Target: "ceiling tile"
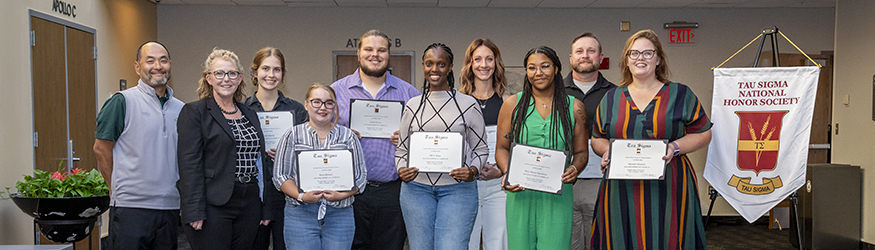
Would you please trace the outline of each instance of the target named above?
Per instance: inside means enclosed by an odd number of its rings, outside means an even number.
[[[235,3],[230,0],[182,0],[187,4],[194,4],[213,5],[236,5]]]
[[[231,0],[234,2],[238,5],[287,5],[281,0]]]
[[[494,8],[532,8],[536,7],[543,0],[493,0],[489,2],[487,7]]]
[[[386,0],[335,0],[337,6],[344,7],[387,7],[387,5]]]
[[[390,7],[437,7],[438,5],[438,0],[386,0],[387,5]]]
[[[593,8],[633,8],[646,2],[648,0],[596,0],[591,4],[586,7]]]
[[[438,7],[485,7],[489,4],[490,0],[439,0],[438,3]]]
[[[692,4],[700,2],[702,0],[649,0],[637,6],[637,7],[642,8],[681,8],[690,6]]]
[[[187,4],[186,3],[180,0],[162,0],[157,4],[162,4],[162,5],[166,4],[170,5],[185,4]]]
[[[544,0],[536,7],[543,8],[582,8],[586,7],[596,0]]]

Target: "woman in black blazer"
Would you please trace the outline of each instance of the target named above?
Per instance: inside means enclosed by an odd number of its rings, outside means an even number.
[[[186,104],[180,113],[177,126],[179,135],[178,150],[179,180],[177,184],[181,197],[181,213],[184,232],[193,249],[252,249],[259,224],[265,225],[277,215],[271,211],[277,211],[276,206],[281,206],[280,199],[273,190],[271,180],[272,169],[264,169],[262,163],[265,152],[264,138],[256,113],[241,103],[245,96],[241,85],[243,78],[238,57],[231,51],[214,49],[205,62],[205,69],[199,82],[198,91],[200,100]]]

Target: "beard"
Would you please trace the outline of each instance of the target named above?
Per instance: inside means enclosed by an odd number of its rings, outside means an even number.
[[[590,73],[594,72],[598,70],[600,65],[599,63],[592,62],[590,66],[591,67],[585,67],[581,65],[583,64],[577,64],[576,66],[572,67],[575,72],[580,73]]]
[[[148,75],[149,77],[148,82],[152,84],[150,85],[156,86],[161,85],[165,85],[169,79],[170,75],[169,71],[165,70],[166,71],[158,71],[163,74],[163,77],[159,78],[154,77],[150,74]]]
[[[388,68],[388,63],[386,66],[373,70],[367,67],[361,67],[362,72],[368,76],[373,77],[381,77],[387,72]]]

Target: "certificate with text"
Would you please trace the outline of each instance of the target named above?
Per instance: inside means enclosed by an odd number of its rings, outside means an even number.
[[[349,128],[358,131],[361,137],[366,138],[390,138],[391,135],[400,128],[400,123],[403,107],[403,102],[397,101],[367,100],[365,99],[352,99],[350,105]]]
[[[354,169],[351,150],[305,150],[301,151],[297,151],[297,169],[298,177],[297,182],[300,192],[319,191],[323,190],[346,191],[354,190],[355,186],[354,175]]]
[[[666,154],[668,140],[641,140],[619,139],[611,139],[610,146],[610,163],[606,172],[606,177],[609,179],[651,180],[662,180],[664,177],[666,161],[661,158]]]
[[[507,175],[504,185],[514,185],[519,184],[522,188],[556,194],[562,194],[562,182],[561,177],[566,167],[566,163],[570,152],[520,144],[512,143],[510,152]]]
[[[487,161],[487,162],[492,164],[496,164],[495,158],[496,142],[497,126],[495,125],[485,126],[486,136],[486,142],[489,149],[489,155]]]
[[[266,149],[273,149],[277,148],[280,139],[288,130],[294,126],[294,115],[288,111],[277,111],[273,112],[257,112],[260,124],[265,138]]]
[[[409,137],[409,143],[408,166],[418,168],[420,172],[426,172],[447,173],[454,169],[459,168],[463,166],[463,148],[464,142],[463,135],[458,132],[414,132]]]

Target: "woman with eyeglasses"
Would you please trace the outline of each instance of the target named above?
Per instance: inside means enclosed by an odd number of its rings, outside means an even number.
[[[459,92],[470,95],[476,99],[483,114],[484,121],[486,126],[495,126],[507,87],[506,79],[504,74],[505,70],[498,47],[489,39],[481,38],[473,41],[468,47],[465,54],[465,61],[460,78],[461,85]],[[479,202],[478,210],[471,236],[468,249],[479,250],[481,246],[481,236],[484,250],[507,249],[507,236],[505,212],[506,195],[501,189],[500,178],[503,174],[497,167],[494,161],[487,161],[481,169],[477,179]],[[495,145],[488,145],[492,151]]]
[[[660,249],[705,249],[706,245],[697,187],[696,174],[687,154],[702,148],[710,142],[712,125],[696,96],[688,86],[668,80],[669,73],[666,55],[656,34],[650,30],[642,30],[627,39],[620,64],[622,79],[617,87],[608,91],[597,108],[591,143],[594,151],[603,156],[601,165],[604,172],[610,161],[610,139],[665,139],[670,141],[666,154],[661,158],[666,161],[664,180],[627,180],[603,179],[599,189],[592,237],[593,249],[630,249],[637,248]]]
[[[367,172],[361,145],[355,133],[343,126],[337,126],[337,104],[335,91],[331,87],[321,84],[314,84],[308,90],[305,96],[305,106],[310,118],[308,122],[294,126],[279,141],[276,159],[276,166],[273,184],[285,194],[285,215],[284,236],[287,250],[299,249],[303,250],[326,249],[351,249],[355,229],[355,220],[353,210],[354,195],[364,191]],[[350,150],[352,154],[352,164],[355,186],[348,191],[336,190],[313,190],[302,192],[299,188],[300,180],[298,173],[304,169],[315,167],[311,165],[298,165],[298,153],[309,150]]]
[[[485,129],[484,120],[477,102],[473,97],[460,93],[453,88],[453,57],[452,50],[444,44],[436,43],[427,47],[424,52],[422,65],[425,79],[423,95],[412,98],[407,102],[402,114],[399,136],[401,140],[396,151],[396,165],[399,176],[403,182],[400,193],[400,203],[411,250],[428,249],[467,249],[477,211],[478,201],[477,185],[474,181],[488,155],[488,148],[484,139]],[[409,164],[411,147],[422,147],[422,145],[411,144],[411,135],[416,132],[454,132],[462,134],[462,166],[449,166],[450,172],[419,172],[419,166]]]
[[[179,173],[178,189],[180,193],[181,213],[184,232],[193,249],[252,249],[259,224],[266,224],[277,216],[270,208],[282,199],[271,187],[272,169],[262,164],[265,151],[264,138],[256,113],[241,103],[246,95],[240,85],[243,81],[239,59],[232,51],[214,49],[206,60],[198,88],[200,100],[186,104],[181,110],[177,125],[179,137],[177,150]]]
[[[561,74],[561,62],[555,51],[549,47],[541,46],[528,51],[523,62],[527,70],[522,91],[506,99],[500,111],[498,119],[496,150],[496,160],[502,172],[515,171],[508,165],[512,143],[570,152],[561,175],[562,186],[560,194],[525,189],[518,184],[506,185],[507,174],[501,179],[502,187],[508,191],[506,206],[508,241],[509,249],[570,249],[571,241],[573,194],[573,184],[588,160],[586,113],[582,102],[565,93],[564,83]]]
[[[308,114],[303,105],[296,101],[286,97],[281,90],[284,85],[284,78],[286,71],[283,53],[278,48],[266,47],[259,50],[255,55],[251,68],[251,82],[257,88],[256,92],[245,101],[244,105],[257,112],[289,112],[293,113],[294,124],[298,125],[307,121]],[[273,249],[285,249],[283,238],[283,216],[278,216],[268,224],[259,228],[253,250],[267,250],[273,237]],[[276,214],[283,214],[283,206],[273,208]],[[268,148],[267,154],[274,156],[277,148]],[[273,168],[274,162],[272,157],[264,162]],[[278,195],[282,196],[281,192],[277,191]]]

